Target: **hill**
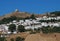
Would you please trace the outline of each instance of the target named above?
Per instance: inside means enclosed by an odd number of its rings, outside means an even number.
[[[13,16],[23,18],[30,17],[31,15],[31,14],[27,12],[22,12],[17,11],[10,13],[3,16],[0,16],[0,20],[4,18],[7,18]]]
[[[50,14],[55,14],[56,16],[60,16],[60,11],[53,11],[55,12],[50,12]]]
[[[10,13],[3,16],[0,16],[0,20],[4,18],[8,18],[9,17],[14,16],[22,18],[31,17],[29,16],[33,15],[27,12],[20,12],[17,8],[15,11]],[[47,14],[34,14],[36,18],[37,17],[41,17]]]
[[[0,16],[0,20],[4,18],[5,18],[9,17],[14,16],[22,18],[31,17],[29,16],[33,15],[27,12],[19,12],[19,10],[15,10],[15,12],[10,13],[3,16]],[[60,11],[54,11],[56,12],[52,12],[43,14],[35,14],[34,13],[35,17],[39,17],[48,16],[60,16]]]
[[[30,17],[28,16],[32,15],[26,12],[12,12],[14,13],[7,14],[4,16],[2,17],[6,17],[5,18],[13,16],[25,18],[26,17]]]
[[[25,40],[26,41],[60,41],[59,37],[60,39],[60,33],[53,33],[55,34],[51,33],[53,34],[32,34],[27,36]],[[56,35],[56,36],[55,37],[55,35]]]

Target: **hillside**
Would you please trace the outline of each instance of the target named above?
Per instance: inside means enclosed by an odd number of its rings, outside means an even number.
[[[5,18],[9,17],[14,16],[22,18],[30,17],[32,15],[27,12],[21,12],[18,10],[14,10],[16,11],[3,15],[5,16],[0,16],[0,20],[4,18]]]
[[[60,16],[60,11],[53,11],[55,12],[50,12],[50,14],[55,14],[56,16]]]
[[[9,17],[14,16],[22,18],[31,17],[29,16],[33,15],[27,12],[21,12],[17,10],[15,10],[15,12],[10,13],[0,17],[0,20],[4,18],[5,18]],[[41,17],[47,14],[34,14],[36,18],[37,17]]]
[[[22,18],[31,17],[29,16],[33,15],[27,12],[20,12],[19,10],[15,10],[15,11],[10,13],[3,16],[0,16],[0,20],[4,18],[5,18],[9,17],[14,16]],[[39,17],[48,16],[60,16],[60,11],[54,11],[56,12],[52,12],[43,14],[35,14],[34,13],[35,17]]]
[[[53,34],[32,34],[27,36],[25,40],[26,41],[60,41],[59,37],[60,39],[60,33],[55,33]],[[55,37],[55,35],[56,35],[56,36]]]
[[[30,17],[28,16],[32,15],[26,12],[12,12],[14,13],[7,14],[4,16],[2,17],[8,17],[13,16],[25,18],[26,17]]]

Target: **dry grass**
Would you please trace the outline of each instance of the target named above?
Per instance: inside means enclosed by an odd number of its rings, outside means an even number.
[[[9,17],[14,16],[24,18],[29,17],[32,15],[30,13],[22,12],[13,12],[8,14],[7,14],[3,16],[0,16],[0,20],[3,20],[1,19]],[[41,17],[47,15],[45,14],[33,14],[37,17]]]
[[[60,33],[55,33],[51,34],[32,34],[26,37],[25,41],[60,41]]]
[[[10,41],[11,37],[12,38],[16,39],[16,37],[20,37],[25,38],[25,41],[60,41],[60,33],[56,33],[46,34],[41,34],[39,33],[35,34],[31,34],[24,32],[22,33],[14,34],[10,35],[10,37],[5,38],[8,40],[6,41]]]
[[[24,33],[26,32],[23,33],[13,34],[6,38],[8,40],[6,41],[10,41],[11,38],[16,39],[16,37],[20,37],[25,38],[30,34],[28,33]]]

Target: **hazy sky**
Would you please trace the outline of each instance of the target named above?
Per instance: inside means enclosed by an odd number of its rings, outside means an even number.
[[[35,13],[40,14],[47,12],[56,11],[60,11],[60,0],[0,0],[0,15],[2,15],[12,12],[14,12],[15,9],[18,9],[23,12]]]

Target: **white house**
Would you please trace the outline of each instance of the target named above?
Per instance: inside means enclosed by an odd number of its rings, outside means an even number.
[[[58,21],[60,18],[60,16],[58,16],[57,19]]]
[[[47,27],[49,25],[47,23],[43,22],[42,24],[41,22],[42,28],[43,26]]]
[[[0,25],[0,32],[1,30],[3,34],[4,32],[4,34],[8,32],[8,26],[6,25]]]

